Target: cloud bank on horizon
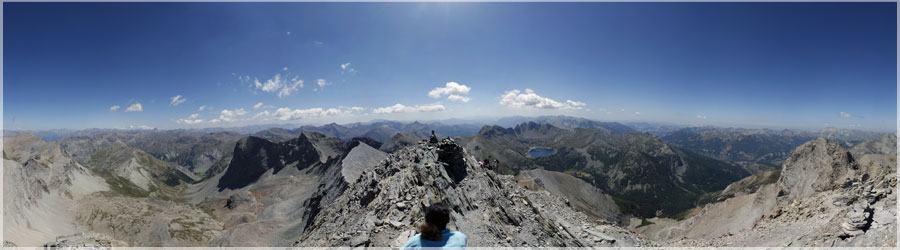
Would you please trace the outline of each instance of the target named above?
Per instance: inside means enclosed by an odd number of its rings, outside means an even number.
[[[216,3],[174,3],[134,4],[12,3],[5,13],[5,98],[4,127],[12,129],[126,127],[141,123],[160,128],[226,127],[259,124],[352,122],[379,119],[419,120],[520,115],[569,115],[601,120],[640,120],[702,125],[797,127],[835,126],[887,130],[896,128],[896,13],[891,3],[673,4],[535,3],[495,4],[471,3],[367,4],[336,7],[318,3],[235,5]],[[243,15],[221,15],[234,11]]]

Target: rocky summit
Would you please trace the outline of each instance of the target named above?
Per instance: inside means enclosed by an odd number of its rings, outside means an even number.
[[[351,247],[366,246],[395,247],[400,246],[416,233],[416,227],[424,222],[424,208],[437,202],[441,202],[452,207],[451,222],[448,227],[468,235],[468,246],[649,246],[650,242],[617,226],[594,219],[574,211],[562,199],[544,191],[537,192],[518,187],[512,176],[498,174],[479,167],[476,160],[451,139],[445,139],[436,144],[420,143],[411,147],[404,148],[389,156],[370,171],[363,173],[344,193],[323,209],[294,246],[336,246]]]

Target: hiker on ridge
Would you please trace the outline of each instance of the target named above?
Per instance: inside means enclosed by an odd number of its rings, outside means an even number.
[[[447,249],[462,249],[466,246],[467,242],[466,236],[462,233],[457,231],[452,231],[446,228],[450,220],[450,208],[442,203],[435,203],[425,209],[425,223],[419,226],[418,231],[421,232],[408,240],[401,249],[421,249],[425,248],[430,249],[434,248]]]
[[[438,139],[435,134],[434,130],[432,130],[431,133],[430,140],[429,138],[429,143],[434,144],[438,143]]]

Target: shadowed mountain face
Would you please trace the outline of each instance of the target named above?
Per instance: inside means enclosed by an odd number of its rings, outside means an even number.
[[[309,140],[305,134],[301,134],[300,137],[286,142],[278,143],[274,143],[264,139],[252,136],[242,139],[236,143],[234,150],[232,161],[217,185],[220,191],[226,189],[238,189],[246,186],[254,182],[267,171],[271,169],[275,175],[286,166],[295,166],[299,171],[319,161],[320,156],[315,147]]]
[[[471,153],[480,159],[490,158],[500,160],[500,173],[515,173],[521,170],[540,168],[571,174],[597,187],[613,196],[624,212],[649,217],[659,214],[671,216],[694,206],[694,202],[704,193],[719,190],[732,182],[749,175],[746,171],[734,165],[674,148],[651,135],[643,133],[612,133],[605,130],[576,128],[571,130],[559,128],[549,124],[529,122],[518,125],[514,128],[504,128],[497,126],[485,126],[478,135],[460,140]],[[555,154],[546,157],[532,158],[526,153],[537,147],[555,150]]]

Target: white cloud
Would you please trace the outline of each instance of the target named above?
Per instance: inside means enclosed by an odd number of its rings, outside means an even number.
[[[283,76],[279,73],[275,75],[274,74],[273,78],[269,79],[264,82],[261,82],[257,79],[254,80],[254,84],[252,86],[256,89],[261,89],[262,91],[271,93],[276,92],[278,97],[281,98],[291,95],[297,92],[299,88],[303,88],[303,80],[299,79],[299,76],[295,76],[292,78],[288,79],[289,76],[281,77]]]
[[[139,103],[135,103],[126,108],[125,112],[142,112],[143,110],[142,105]]]
[[[119,105],[118,105],[114,105],[110,107],[109,110],[112,111],[116,111],[121,108],[120,107]]]
[[[579,109],[582,107],[586,106],[587,105],[583,102],[574,101],[570,100],[567,100],[566,103],[567,106],[574,108]]]
[[[237,121],[239,117],[244,115],[248,113],[242,108],[239,109],[229,110],[226,109],[221,111],[218,120],[220,120],[226,122],[230,122]]]
[[[353,106],[355,107],[351,107],[350,110],[352,111],[356,111],[356,112],[360,111],[364,111],[366,109],[363,107]]]
[[[286,71],[288,70],[288,67],[284,66],[286,67],[282,67],[284,68],[281,70]]]
[[[289,32],[288,30],[286,33],[287,36],[290,36],[291,34],[290,30]]]
[[[198,120],[199,115],[198,113],[194,113],[187,118],[178,119],[177,118],[176,123],[182,124],[186,124],[190,125],[202,123],[205,120],[199,119]]]
[[[449,97],[448,95],[448,100],[453,101],[467,102],[470,101],[470,98],[468,97],[457,95],[450,95]]]
[[[445,109],[445,107],[439,103],[422,105],[417,105],[413,107],[403,105],[398,103],[392,106],[379,108],[375,108],[372,113],[379,114],[401,113],[412,112],[430,112],[441,111]]]
[[[427,105],[417,106],[416,109],[417,111],[422,112],[429,112],[442,111],[446,108],[443,105],[439,104],[425,104]]]
[[[707,117],[703,115],[699,115],[699,114],[695,116],[699,119],[707,119]]]
[[[187,100],[181,95],[177,95],[170,98],[170,100],[171,100],[169,105],[172,106],[177,106],[180,104],[185,102]]]
[[[281,74],[277,74],[271,79],[269,79],[262,83],[257,79],[255,80],[254,84],[257,89],[261,89],[265,92],[274,92],[280,89],[284,86],[284,84],[281,79]]]
[[[641,113],[639,112],[634,112],[635,115],[641,115]]]
[[[263,103],[261,102],[259,102],[253,106],[253,109],[258,109],[262,107],[263,105]]]
[[[324,46],[324,42],[318,41],[314,41],[316,40],[312,41],[313,46],[316,47],[322,47]]]
[[[850,118],[854,117],[853,115],[848,113],[842,112],[840,112],[840,117],[845,118]]]
[[[525,108],[548,109],[583,109],[586,103],[568,100],[564,103],[558,102],[549,98],[542,97],[534,93],[534,91],[530,89],[525,89],[525,94],[516,89],[505,92],[501,97],[500,104],[513,108]]]
[[[448,100],[453,101],[469,102],[470,98],[462,95],[466,95],[470,92],[471,88],[465,85],[462,85],[455,82],[447,82],[444,87],[439,87],[432,89],[434,90],[429,91],[428,96],[432,98],[439,98],[444,95],[448,95]]]
[[[206,109],[208,107],[205,105],[203,105],[199,107],[197,111],[198,112],[200,112]]]

